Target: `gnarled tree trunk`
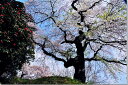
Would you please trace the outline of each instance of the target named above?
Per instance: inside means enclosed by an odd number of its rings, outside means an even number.
[[[69,59],[65,64],[64,66],[67,68],[67,67],[72,66],[74,67],[75,71],[74,75],[74,79],[76,79],[84,83],[85,83],[86,79],[85,74],[85,67],[84,54],[84,47],[83,47],[81,42],[84,38],[82,35],[84,34],[82,32],[78,34],[81,34],[75,38],[74,43],[77,49],[77,56],[74,58]]]
[[[76,79],[84,83],[86,81],[85,72],[85,65],[83,60],[80,61],[79,61],[74,65],[75,71],[74,75],[74,79]]]
[[[75,70],[74,77],[74,79],[76,79],[84,83],[85,83],[86,79],[85,72],[85,62],[83,58],[85,57],[83,56],[77,56],[76,58],[72,58],[67,61],[67,62],[63,65],[67,68],[71,66],[73,66]]]

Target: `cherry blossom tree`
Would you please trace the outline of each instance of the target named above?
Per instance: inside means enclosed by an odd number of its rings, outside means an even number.
[[[74,77],[76,79],[81,81],[82,82],[86,82],[91,80],[94,82],[98,82],[97,79],[99,78],[103,78],[100,76],[102,75],[103,76],[110,77],[110,75],[116,79],[116,72],[122,70],[122,68],[125,68],[126,64],[126,57],[125,53],[126,49],[125,50],[126,42],[125,38],[126,34],[126,5],[120,0],[109,0],[111,1],[103,0],[63,0],[65,1],[59,0],[53,0],[39,1],[31,0],[26,3],[27,10],[33,15],[36,24],[41,28],[44,33],[38,39],[34,39],[33,42],[39,46],[45,55],[50,56],[56,60],[57,61],[63,62],[63,63],[66,69],[67,68],[71,66],[73,66],[75,70]],[[103,73],[100,75],[99,74],[99,73]]]

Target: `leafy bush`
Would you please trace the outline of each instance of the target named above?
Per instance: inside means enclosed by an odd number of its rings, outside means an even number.
[[[34,30],[36,30],[33,28],[28,26],[27,24],[28,20],[27,19],[28,15],[29,14],[25,13],[25,9],[24,5],[20,2],[14,1],[15,0],[11,1],[7,0],[9,1],[2,2],[1,0],[0,5],[0,82],[3,82],[4,84],[5,79],[9,80],[11,78],[16,75],[17,71],[17,70],[21,69],[22,65],[25,63],[30,61],[30,59],[34,59],[34,46],[31,40],[33,37],[32,35]]]

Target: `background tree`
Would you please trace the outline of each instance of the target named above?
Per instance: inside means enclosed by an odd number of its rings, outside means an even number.
[[[36,28],[29,27],[27,24],[27,22],[31,22],[33,21],[31,16],[25,12],[25,8],[23,4],[23,3],[13,0],[4,0],[0,1],[0,82],[5,83],[9,83],[6,81],[8,81],[17,74],[17,70],[21,69],[22,65],[27,62],[28,62],[32,59],[34,59],[34,46],[30,38],[33,38],[32,34],[34,29]]]
[[[41,37],[43,39],[35,39],[35,43],[40,46],[43,52],[48,56],[50,56],[56,60],[59,61],[63,62],[65,67],[68,68],[68,67],[73,66],[75,70],[74,77],[74,78],[79,80],[83,82],[87,81],[91,80],[90,79],[88,74],[94,74],[90,76],[93,78],[93,82],[97,82],[95,78],[99,78],[98,74],[101,73],[105,73],[101,75],[103,75],[109,77],[111,76],[115,78],[116,72],[121,70],[126,64],[125,60],[126,58],[125,51],[126,39],[125,41],[126,31],[126,8],[124,3],[120,0],[109,0],[111,1],[100,0],[92,1],[94,0],[88,1],[80,0],[66,1],[68,0],[62,1],[58,0],[36,1],[32,0],[34,1],[29,1],[26,5],[28,10],[33,16],[35,20],[35,21],[42,29],[44,33]]]
[[[51,76],[51,74],[48,67],[46,66],[43,67],[39,66],[32,65],[24,64],[21,71],[19,75],[21,77],[19,78],[30,79],[34,79],[38,78]]]

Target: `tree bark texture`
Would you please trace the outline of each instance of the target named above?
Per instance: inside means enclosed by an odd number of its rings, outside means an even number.
[[[74,79],[76,79],[84,83],[85,83],[86,79],[85,74],[85,67],[84,54],[84,47],[82,45],[81,41],[83,40],[81,36],[82,35],[80,35],[76,37],[74,41],[74,43],[77,49],[77,56],[74,58],[69,59],[64,65],[66,68],[72,66],[74,67],[75,71],[74,75]]]

